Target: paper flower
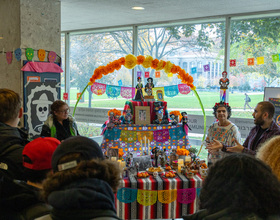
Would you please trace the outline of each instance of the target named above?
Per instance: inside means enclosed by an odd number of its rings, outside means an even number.
[[[125,58],[125,62],[124,66],[129,69],[133,69],[137,64],[137,60],[135,56],[131,54],[127,55]]]
[[[168,61],[165,66],[164,69],[165,73],[168,73],[166,74],[170,73],[172,68],[174,64],[169,61]]]
[[[150,68],[152,63],[153,59],[151,56],[147,55],[145,58],[144,62],[142,64],[143,67],[146,68]]]
[[[166,62],[162,60],[161,59],[157,65],[156,70],[157,71],[159,71],[163,69],[166,64]]]
[[[145,58],[143,55],[139,55],[138,57],[137,55],[137,65],[140,65],[144,62]]]
[[[159,62],[159,60],[158,59],[154,59],[151,64],[151,68],[154,69],[156,69]]]

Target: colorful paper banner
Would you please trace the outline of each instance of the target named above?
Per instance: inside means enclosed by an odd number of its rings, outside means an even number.
[[[247,65],[249,66],[253,66],[254,64],[254,58],[248,58],[247,61]]]
[[[98,83],[94,83],[91,87],[92,94],[93,93],[97,95],[103,95],[106,91],[106,84]]]
[[[178,95],[179,92],[178,87],[177,85],[172,85],[174,86],[168,86],[164,87],[164,92],[167,97],[173,97],[177,95]]]
[[[208,64],[204,65],[203,64],[204,70],[204,72],[209,72],[210,70],[210,65]]]
[[[115,98],[119,96],[121,91],[121,87],[117,86],[107,85],[106,89],[106,93],[109,98]]]
[[[197,67],[192,67],[191,70],[191,74],[193,74],[197,73]]]
[[[230,62],[230,67],[236,67],[236,59],[231,59]]]
[[[257,65],[260,65],[264,64],[264,57],[257,57]]]

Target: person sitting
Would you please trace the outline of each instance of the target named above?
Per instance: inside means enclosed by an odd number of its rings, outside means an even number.
[[[64,140],[69,137],[79,135],[76,123],[74,118],[69,114],[70,110],[68,105],[64,101],[58,100],[56,100],[51,106],[51,110],[50,114],[44,124],[42,128],[41,136],[48,137],[52,137],[56,138],[61,141]]]
[[[0,165],[0,172],[1,176],[6,175],[13,179],[18,179],[25,180],[22,163],[22,152],[25,145],[29,142],[27,139],[28,136],[25,132],[18,128],[18,126],[20,119],[23,115],[22,100],[19,95],[19,94],[11,90],[3,88],[4,89],[0,89]]]
[[[51,206],[47,204],[41,199],[40,194],[43,180],[47,177],[47,173],[51,171],[51,158],[54,151],[60,143],[56,138],[46,137],[45,138],[39,137],[26,145],[22,153],[23,159],[24,172],[28,182],[6,178],[2,178],[1,182],[0,201],[0,219],[15,220],[32,220],[50,214]]]
[[[278,177],[278,178],[280,182],[280,140],[280,136],[276,136],[270,139],[266,142],[257,150],[256,157],[263,161],[265,163],[270,166],[274,174]]]
[[[209,153],[208,156],[208,164],[210,165],[214,163],[219,159],[224,157],[225,156],[230,154],[226,152],[226,148],[223,148],[223,144],[227,146],[234,146],[235,144],[235,140],[241,141],[241,136],[238,128],[235,124],[230,121],[229,120],[229,119],[231,115],[231,107],[227,104],[229,103],[221,102],[220,103],[216,103],[214,107],[213,108],[213,113],[217,120],[216,122],[215,122],[209,127],[206,140],[206,150],[207,148]]]
[[[261,161],[249,155],[243,154],[232,154],[216,162],[209,170],[208,176],[204,180],[199,197],[201,210],[194,214],[189,216],[183,216],[183,220],[222,219],[232,220],[267,219],[280,219],[280,183],[269,167]]]
[[[62,142],[55,151],[52,158],[52,165],[53,171],[43,183],[43,197],[53,208],[50,216],[54,219],[60,219],[62,220],[69,219],[73,220],[102,218],[103,219],[118,219],[115,208],[115,194],[120,181],[120,170],[116,162],[104,159],[102,151],[98,144],[94,141],[88,138],[80,136],[75,137],[71,137]]]

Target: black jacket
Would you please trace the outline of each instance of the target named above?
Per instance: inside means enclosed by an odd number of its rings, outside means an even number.
[[[13,179],[19,179],[24,180],[23,168],[22,163],[22,152],[24,147],[28,142],[27,138],[27,134],[25,133],[21,130],[10,126],[0,122],[0,169],[6,174]]]
[[[6,177],[2,177],[0,181],[0,220],[33,220],[39,217],[44,216],[50,213],[51,207],[41,200],[39,194],[39,189],[32,186],[28,185],[24,181],[12,180]]]

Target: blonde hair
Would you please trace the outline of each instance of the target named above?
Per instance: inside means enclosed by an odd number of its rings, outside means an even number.
[[[280,136],[275,136],[264,143],[258,150],[256,156],[258,158],[270,166],[273,172],[278,178],[280,181],[280,140]]]

